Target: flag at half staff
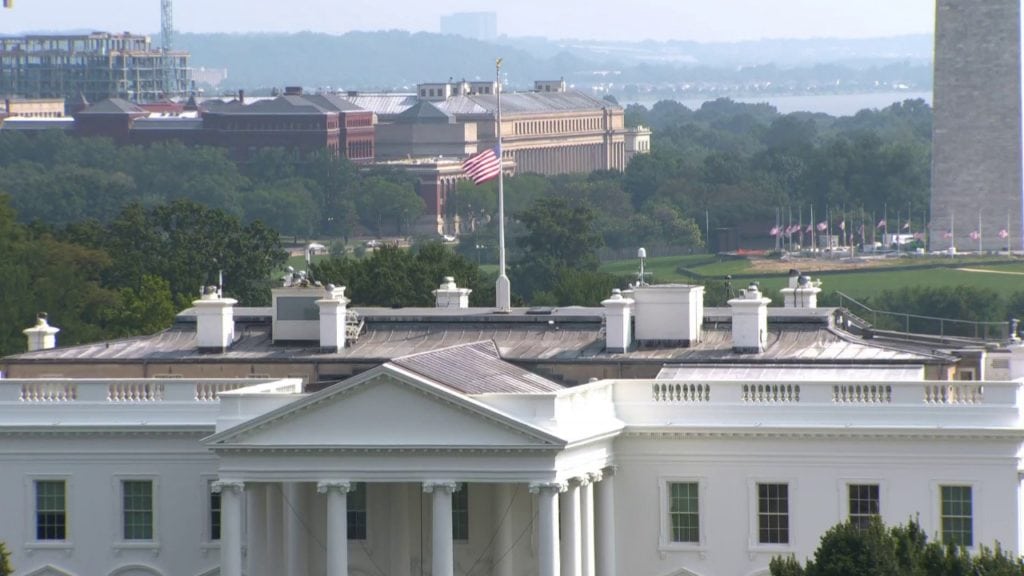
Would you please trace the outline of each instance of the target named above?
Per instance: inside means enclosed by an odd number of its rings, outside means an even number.
[[[827,221],[822,221],[817,224],[817,230],[820,231],[825,231],[828,229],[828,225]]]
[[[1002,239],[1007,239],[1009,236],[1009,232],[1005,229],[1003,229],[999,231],[998,236]]]
[[[880,219],[876,226],[876,229],[882,228],[886,226],[886,220],[884,219]]]
[[[473,181],[475,185],[479,185],[498,176],[501,171],[501,162],[499,158],[499,149],[496,147],[481,151],[467,159],[463,163],[463,170],[469,178]]]

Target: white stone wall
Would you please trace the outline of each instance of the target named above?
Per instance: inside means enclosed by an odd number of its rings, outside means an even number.
[[[179,575],[200,575],[220,565],[219,544],[210,541],[207,518],[209,482],[216,478],[217,459],[198,442],[213,429],[207,431],[171,434],[54,434],[50,433],[2,437],[0,450],[0,540],[7,542],[17,574],[28,574],[48,565],[72,574],[105,576],[129,565],[138,567],[132,574]],[[35,541],[34,479],[66,479],[68,541],[64,542],[39,542]],[[154,483],[154,541],[122,541],[121,479],[152,479]]]
[[[812,555],[824,531],[847,518],[847,483],[879,484],[881,513],[886,524],[899,524],[915,516],[931,539],[941,532],[938,486],[944,484],[973,485],[974,545],[1000,542],[1005,549],[1018,549],[1017,440],[959,440],[873,438],[800,438],[799,433],[773,436],[751,431],[749,435],[678,438],[622,437],[617,442],[616,504],[618,573],[656,576],[686,574],[702,576],[764,574],[773,555],[792,554],[802,561]],[[790,545],[757,545],[757,502],[755,488],[757,482],[789,483]],[[669,481],[699,482],[701,544],[669,543],[666,486]]]

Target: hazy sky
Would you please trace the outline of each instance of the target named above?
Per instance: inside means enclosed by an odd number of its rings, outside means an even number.
[[[935,0],[505,0],[260,0],[175,0],[175,29],[188,32],[295,31],[307,30],[336,33],[354,30],[402,29],[438,32],[440,15],[461,11],[497,11],[499,32],[513,36],[535,35],[548,37],[629,40],[650,39],[663,40],[729,41],[764,38],[863,37],[932,32]],[[88,29],[153,33],[159,30],[159,0],[16,0],[13,10],[0,9],[0,34],[11,34],[32,30]]]

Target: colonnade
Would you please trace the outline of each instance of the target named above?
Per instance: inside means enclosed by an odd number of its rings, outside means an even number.
[[[314,504],[311,492],[301,489],[302,483],[256,483],[222,479],[213,484],[213,490],[221,494],[221,576],[267,576],[281,574],[300,576],[311,573],[305,541],[310,529],[296,511]],[[613,467],[561,481],[528,483],[528,491],[535,496],[534,553],[539,576],[611,576],[615,574],[615,548]],[[348,576],[350,567],[348,529],[349,495],[356,483],[343,480],[325,480],[316,483],[316,491],[326,511],[324,542],[327,576]],[[454,480],[416,482],[431,501],[431,576],[455,576],[455,553],[452,520],[452,496],[460,487]],[[475,529],[494,533],[494,549],[510,551],[520,542],[511,524],[505,517],[514,500],[514,483],[493,484],[493,525]],[[392,533],[383,553],[400,555],[404,536],[404,554],[408,556],[408,505],[397,502],[387,517],[378,520],[403,528]],[[517,572],[511,560],[494,559],[493,576],[509,576]]]

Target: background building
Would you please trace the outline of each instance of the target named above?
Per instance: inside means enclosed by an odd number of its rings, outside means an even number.
[[[61,98],[69,102],[82,96],[91,103],[114,97],[136,102],[154,101],[188,94],[191,88],[190,54],[182,51],[164,52],[153,46],[148,36],[94,32],[80,35],[36,35],[0,38],[0,92],[27,98]]]
[[[998,232],[1007,229],[1013,250],[1020,250],[1024,244],[1024,205],[1022,201],[1021,48],[1020,1],[1016,0],[937,0],[934,72],[934,110],[930,246],[933,250],[954,246],[959,249],[978,250],[979,242],[969,237],[973,231],[980,232],[983,249],[1005,249],[1008,243]]]
[[[495,40],[498,36],[497,25],[497,14],[493,12],[463,12],[440,16],[440,34],[457,35],[478,40],[487,41]]]

